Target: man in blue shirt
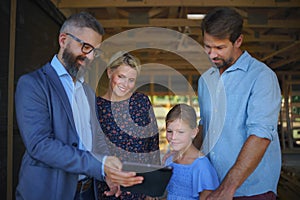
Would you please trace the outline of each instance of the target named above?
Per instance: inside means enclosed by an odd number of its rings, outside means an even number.
[[[201,75],[198,84],[198,94],[200,110],[200,123],[204,138],[202,148],[209,157],[218,174],[221,183],[218,189],[211,193],[207,200],[252,199],[267,199],[276,200],[277,186],[280,175],[281,163],[281,154],[277,128],[277,124],[281,101],[281,93],[278,81],[274,72],[263,63],[255,59],[245,51],[240,50],[243,39],[242,31],[243,19],[235,10],[228,8],[216,8],[206,15],[202,22],[202,29],[204,48],[214,66]]]

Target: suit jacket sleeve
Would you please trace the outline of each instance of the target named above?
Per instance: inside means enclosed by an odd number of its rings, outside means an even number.
[[[89,151],[83,151],[78,149],[78,136],[75,127],[71,109],[65,93],[57,75],[53,78],[53,73],[48,74],[40,71],[35,72],[21,77],[18,82],[15,95],[16,115],[19,128],[26,150],[29,155],[29,161],[33,165],[46,167],[61,170],[74,174],[85,174],[99,179],[103,179],[102,174],[102,162],[94,156]],[[56,79],[50,84],[50,78]]]

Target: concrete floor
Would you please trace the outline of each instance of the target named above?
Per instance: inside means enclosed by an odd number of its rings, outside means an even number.
[[[284,149],[282,152],[282,170],[280,180],[278,186],[278,199],[281,200],[299,200],[300,198],[300,148],[293,148],[295,149],[285,151]]]

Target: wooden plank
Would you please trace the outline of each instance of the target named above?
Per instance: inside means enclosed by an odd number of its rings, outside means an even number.
[[[9,61],[8,82],[8,98],[7,119],[7,182],[6,187],[7,185],[7,192],[6,190],[7,196],[7,200],[9,200],[13,199],[13,124],[14,102],[14,83],[15,51],[15,46],[16,24],[16,14],[17,0],[11,0],[10,19],[10,33],[9,54]]]
[[[298,41],[296,41],[289,45],[283,48],[279,49],[279,50],[274,52],[263,58],[260,60],[264,61],[277,55],[283,52],[285,52],[294,47],[298,46],[300,43],[299,39]]]
[[[98,19],[101,24],[106,28],[125,27],[123,28],[145,27],[149,26],[156,27],[176,27],[181,26],[198,27],[200,28],[202,20],[192,20],[181,18],[157,18],[153,19],[149,19],[149,23],[145,24],[130,24],[127,19],[112,19],[106,20],[102,19]],[[283,28],[287,29],[294,28],[292,29],[300,28],[300,23],[298,23],[298,20],[270,20],[269,19],[268,24],[263,25],[259,24],[248,24],[245,20],[244,24],[244,28]]]
[[[137,1],[115,0],[91,0],[87,1],[81,0],[50,0],[59,8],[84,8],[99,7],[97,8],[106,7],[165,7],[170,7],[174,6],[175,7],[181,6],[186,7],[188,6],[193,7],[199,7],[197,6],[206,7],[226,6],[239,7],[260,7],[267,8],[272,7],[276,8],[285,7],[300,7],[300,1],[298,0],[281,1],[267,0],[221,0],[223,1],[217,0],[174,0],[145,0]]]

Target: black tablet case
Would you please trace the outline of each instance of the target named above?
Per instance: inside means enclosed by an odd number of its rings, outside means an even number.
[[[121,190],[131,192],[144,194],[148,196],[155,197],[159,197],[163,195],[165,190],[172,175],[172,168],[163,166],[156,165],[144,164],[128,162],[124,162],[123,165],[123,171],[133,171],[137,173],[137,176],[143,176],[144,178],[143,183],[128,187],[122,187],[121,185]]]

